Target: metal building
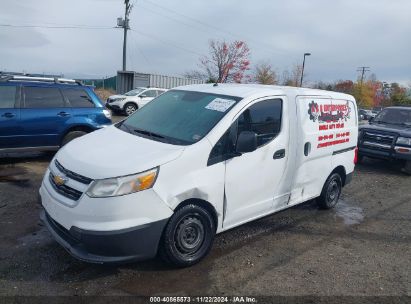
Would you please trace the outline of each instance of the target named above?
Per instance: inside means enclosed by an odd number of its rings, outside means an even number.
[[[118,94],[121,94],[129,91],[137,87],[153,87],[164,88],[168,89],[179,86],[191,84],[197,84],[204,83],[204,80],[195,79],[191,79],[179,77],[159,75],[139,73],[132,71],[117,71],[117,81],[116,90]]]

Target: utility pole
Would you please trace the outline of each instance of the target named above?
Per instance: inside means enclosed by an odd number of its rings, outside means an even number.
[[[361,76],[360,80],[362,86],[363,83],[363,79],[364,80],[365,73],[370,71],[370,67],[368,67],[362,66],[364,67],[359,67],[357,70],[357,72],[361,72]]]
[[[357,69],[357,72],[361,72],[360,83],[360,96],[358,101],[361,106],[363,103],[363,85],[364,77],[366,72],[370,71],[370,67],[362,66]]]
[[[129,0],[124,0],[125,6],[125,12],[124,19],[120,17],[121,18],[117,18],[117,26],[124,29],[123,48],[123,59],[122,70],[125,71],[126,69],[126,60],[127,40],[127,31],[130,29],[129,24],[129,15],[132,9],[133,5],[129,4]]]

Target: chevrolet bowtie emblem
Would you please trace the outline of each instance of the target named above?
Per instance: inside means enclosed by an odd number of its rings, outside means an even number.
[[[67,181],[67,178],[64,177],[59,175],[55,175],[54,177],[53,175],[53,181],[54,181],[56,185],[60,186],[64,185]]]

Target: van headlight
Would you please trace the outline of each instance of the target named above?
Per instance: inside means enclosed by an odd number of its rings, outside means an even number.
[[[396,144],[408,146],[411,146],[411,138],[405,137],[398,137],[396,143]]]
[[[92,183],[86,193],[89,197],[109,197],[125,195],[144,190],[151,188],[154,184],[158,173],[158,168],[156,168],[140,173],[121,177],[96,180]]]

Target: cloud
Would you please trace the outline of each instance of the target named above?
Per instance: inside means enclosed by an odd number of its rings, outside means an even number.
[[[46,45],[50,42],[45,35],[32,28],[8,28],[8,30],[4,30],[0,31],[1,50],[2,49],[29,48],[32,47],[41,47]]]
[[[231,40],[242,39],[248,43],[252,52],[252,62],[267,61],[281,71],[301,61],[304,51],[313,53],[307,60],[306,72],[308,81],[346,79],[356,79],[358,66],[367,65],[382,80],[393,80],[404,81],[411,78],[411,62],[408,55],[411,48],[411,27],[408,14],[411,9],[411,1],[365,0],[312,0],[308,1],[296,0],[280,1],[258,0],[249,2],[232,0],[220,1],[216,0],[200,1],[181,0],[177,1],[165,0],[130,0],[135,4],[131,16],[131,28],[136,31],[129,32],[128,47],[128,68],[139,71],[178,75],[197,67],[199,54],[207,54],[207,42],[212,38]],[[0,58],[8,58],[0,62],[0,69],[63,73],[73,75],[94,75],[101,76],[112,75],[121,68],[122,44],[122,29],[99,30],[73,29],[12,29],[0,27]],[[124,14],[123,0],[75,0],[69,1],[27,0],[23,2],[9,1],[1,6],[0,17],[2,22],[14,24],[58,24],[115,26],[116,18]]]

